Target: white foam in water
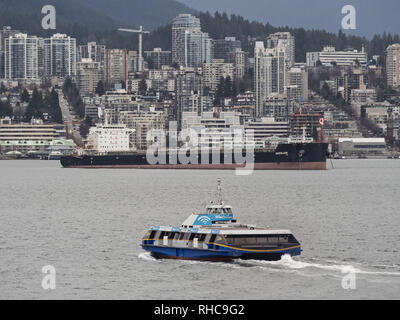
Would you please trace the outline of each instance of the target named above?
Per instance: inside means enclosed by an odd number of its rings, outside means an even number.
[[[353,273],[375,275],[385,275],[400,276],[400,272],[369,271],[359,269],[351,265],[339,264],[329,264],[314,263],[294,260],[290,255],[286,254],[281,257],[281,260],[277,261],[255,260],[235,260],[234,263],[213,262],[190,260],[182,260],[180,261],[186,264],[211,264],[215,266],[229,267],[235,269],[245,267],[276,267],[274,268],[267,268],[271,271],[279,271],[283,268],[288,271],[294,271],[309,268],[314,268],[323,270],[334,271],[345,274],[346,273]],[[148,252],[138,254],[138,258],[148,261],[162,261],[155,258]]]
[[[150,252],[143,252],[145,253],[140,253],[138,256],[139,259],[142,259],[148,261],[157,261],[157,259],[152,256]]]
[[[400,272],[385,272],[365,271],[357,268],[351,265],[346,265],[338,264],[328,265],[317,263],[312,263],[295,260],[289,255],[286,254],[281,257],[281,260],[277,261],[248,260],[248,262],[254,265],[264,266],[267,265],[271,266],[284,267],[290,269],[297,269],[314,268],[333,271],[337,271],[341,273],[355,273],[364,274],[387,275],[391,275],[400,276]]]

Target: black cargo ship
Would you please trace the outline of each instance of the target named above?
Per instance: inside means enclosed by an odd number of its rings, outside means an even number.
[[[127,168],[150,169],[234,169],[247,166],[251,166],[255,170],[322,170],[326,169],[326,162],[328,145],[325,143],[281,143],[273,150],[255,150],[251,161],[244,163],[245,157],[245,151],[236,158],[234,154],[221,151],[210,151],[207,157],[200,153],[196,155],[197,161],[192,161],[186,164],[180,163],[177,154],[172,152],[166,152],[155,155],[160,159],[166,159],[160,163],[153,163],[149,162],[145,152],[123,153],[91,154],[65,156],[61,157],[60,161],[63,167],[68,168]],[[235,159],[242,159],[243,161],[235,161]]]

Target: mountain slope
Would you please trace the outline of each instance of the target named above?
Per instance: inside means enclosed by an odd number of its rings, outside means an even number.
[[[41,26],[41,21],[44,16],[41,12],[43,6],[48,5],[53,5],[56,9],[56,16],[57,28],[56,32],[64,31],[70,27],[75,26],[88,27],[92,30],[106,30],[117,26],[117,22],[106,15],[83,5],[81,0],[29,0],[0,0],[0,25],[9,25],[14,28],[24,30],[32,33],[41,35],[46,33]]]
[[[400,9],[400,1],[396,0],[385,0],[381,1],[371,0],[335,0],[331,1],[311,0],[249,0],[245,1],[239,0],[178,0],[181,2],[190,6],[197,10],[214,12],[216,11],[239,14],[249,19],[280,26],[286,25],[293,27],[300,27],[308,29],[317,29],[326,30],[336,33],[341,27],[341,23],[343,16],[341,10],[344,5],[353,5],[356,9],[357,29],[347,33],[371,38],[374,34],[386,32],[398,33],[400,29],[400,19],[398,19],[398,13]]]
[[[172,19],[180,13],[194,13],[194,10],[174,0],[112,0],[79,0],[85,5],[95,9],[100,12],[109,16],[119,23],[135,27],[142,25],[148,29],[154,29],[159,26],[171,23]]]

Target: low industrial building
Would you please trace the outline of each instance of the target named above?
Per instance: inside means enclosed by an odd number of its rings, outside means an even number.
[[[387,148],[385,138],[338,138],[338,151],[340,156],[349,157],[363,158],[376,157],[380,157],[387,158]]]

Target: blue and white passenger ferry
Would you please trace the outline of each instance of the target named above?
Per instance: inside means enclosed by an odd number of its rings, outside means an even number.
[[[152,256],[159,258],[182,259],[216,261],[227,261],[238,258],[243,259],[278,260],[286,253],[292,256],[301,254],[301,246],[290,230],[257,227],[253,225],[239,223],[234,218],[231,206],[224,204],[221,197],[221,186],[219,179],[217,189],[219,196],[218,200],[210,203],[206,208],[206,213],[195,213],[190,215],[181,226],[153,226],[142,239],[142,244],[143,249],[151,252]]]

